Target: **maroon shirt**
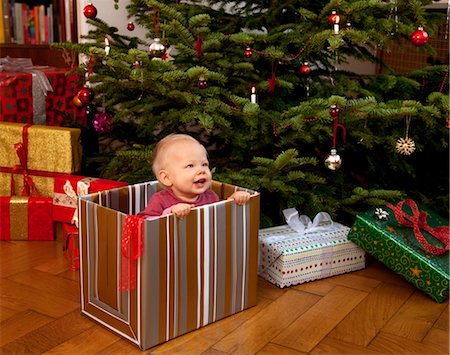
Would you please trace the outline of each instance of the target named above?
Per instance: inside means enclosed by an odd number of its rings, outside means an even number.
[[[185,203],[192,204],[196,207],[220,201],[218,196],[213,190],[207,189],[203,194],[199,195],[196,201],[192,202],[188,202],[180,199],[169,189],[165,189],[155,193],[151,198],[148,204],[144,210],[137,215],[147,218],[148,217],[154,217],[161,216],[166,209],[179,203]]]

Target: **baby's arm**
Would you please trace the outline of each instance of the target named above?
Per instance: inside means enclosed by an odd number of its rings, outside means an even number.
[[[245,191],[236,191],[227,199],[230,200],[234,200],[238,205],[242,205],[246,203],[250,198],[250,193],[249,193]]]
[[[188,215],[193,207],[195,207],[195,205],[193,204],[183,203],[179,203],[174,205],[171,207],[171,212],[175,214],[177,217],[181,219]]]

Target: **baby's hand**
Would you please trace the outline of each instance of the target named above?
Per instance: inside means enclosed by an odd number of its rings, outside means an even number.
[[[178,218],[182,219],[190,213],[192,207],[196,207],[195,206],[194,204],[180,203],[173,206],[172,205],[171,212],[174,213]]]
[[[227,199],[230,200],[234,200],[238,205],[242,205],[246,203],[250,198],[250,193],[249,193],[245,191],[236,191]]]

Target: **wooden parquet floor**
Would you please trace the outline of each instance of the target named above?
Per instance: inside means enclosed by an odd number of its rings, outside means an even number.
[[[449,354],[449,302],[438,304],[414,288],[400,277],[369,257],[366,269],[284,289],[280,289],[263,280],[259,281],[257,306],[143,352],[118,336],[80,314],[78,272],[70,270],[61,250],[61,241],[49,242],[0,242],[0,354],[200,354],[209,355],[232,354],[280,354],[284,355],[305,354],[418,354],[422,355]]]

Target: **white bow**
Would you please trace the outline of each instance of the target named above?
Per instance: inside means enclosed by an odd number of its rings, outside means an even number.
[[[298,211],[294,208],[284,209],[283,211],[287,224],[294,230],[299,233],[304,234],[326,229],[328,230],[333,227],[335,223],[333,221],[330,215],[326,212],[320,212],[314,217],[313,221],[306,215],[299,215]]]

